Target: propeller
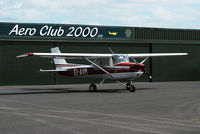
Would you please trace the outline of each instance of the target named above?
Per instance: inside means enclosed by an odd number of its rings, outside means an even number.
[[[142,69],[145,75],[149,77],[149,79],[152,79],[152,77],[149,73],[144,67],[143,69]],[[149,57],[145,58],[142,62],[141,60],[140,64],[144,64],[145,61],[149,59]]]
[[[141,68],[140,68],[149,79],[152,79],[152,77],[149,73],[145,68],[145,65],[144,67],[141,67],[141,65],[139,64],[144,64],[145,61],[148,60],[149,57],[145,58],[144,60],[139,63],[133,58],[131,57],[132,60],[139,66],[140,66]]]
[[[131,57],[132,61],[133,60],[138,66],[139,64],[135,59]]]
[[[152,79],[152,77],[148,72],[148,70],[147,72],[145,68],[144,70],[144,74],[150,78],[148,79]]]

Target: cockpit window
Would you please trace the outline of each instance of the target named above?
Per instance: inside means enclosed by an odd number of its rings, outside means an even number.
[[[119,54],[117,55],[113,55],[113,64],[115,64],[123,62],[129,62],[129,59],[128,55],[123,54]]]

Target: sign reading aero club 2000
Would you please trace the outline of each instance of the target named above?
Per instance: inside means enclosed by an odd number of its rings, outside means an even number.
[[[13,37],[17,38],[18,37],[35,37],[39,38],[44,37],[52,38],[50,37],[57,38],[81,38],[85,39],[89,38],[100,39],[134,39],[133,28],[129,27],[113,27],[103,26],[83,25],[74,25],[54,24],[37,24],[11,23],[0,23],[0,36]]]

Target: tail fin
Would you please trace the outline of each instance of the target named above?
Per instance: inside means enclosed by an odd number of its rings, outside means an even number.
[[[55,68],[59,68],[63,66],[61,65],[67,64],[66,60],[61,58],[53,58],[55,66],[57,67]],[[51,48],[51,52],[54,53],[61,53],[58,47],[54,47],[56,48]]]

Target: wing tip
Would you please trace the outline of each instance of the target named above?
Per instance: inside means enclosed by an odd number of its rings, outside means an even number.
[[[15,57],[17,58],[20,58],[29,56],[33,56],[35,54],[33,53],[28,53],[24,54],[21,55]]]
[[[180,56],[188,56],[190,54],[188,53],[179,53]]]

